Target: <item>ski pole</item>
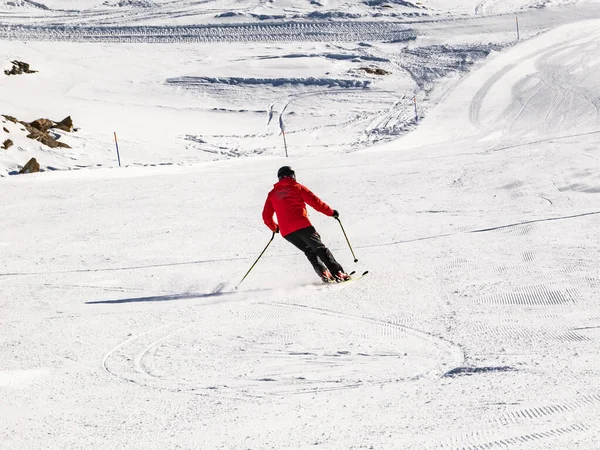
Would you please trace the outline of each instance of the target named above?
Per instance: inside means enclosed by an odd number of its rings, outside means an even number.
[[[336,219],[340,225],[341,228],[348,244],[352,254],[355,263],[359,261],[358,260],[355,255],[351,245],[345,231],[343,226],[339,218],[336,217]]]
[[[257,259],[235,288],[236,291],[238,288],[246,278],[258,262],[272,242],[274,238],[276,233],[274,231],[270,240],[267,245],[261,253]]]

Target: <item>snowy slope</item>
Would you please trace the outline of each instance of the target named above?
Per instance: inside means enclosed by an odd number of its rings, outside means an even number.
[[[192,25],[208,23],[232,23],[248,21],[299,20],[303,21],[356,20],[372,19],[383,20],[438,20],[450,17],[491,15],[518,12],[533,8],[543,8],[579,4],[597,4],[597,0],[381,0],[350,1],[346,0],[270,0],[246,0],[242,1],[226,0],[181,1],[163,0],[0,0],[0,23],[18,24],[29,23],[57,25],[74,25],[93,24],[101,26],[114,25]]]
[[[187,164],[223,158],[263,155],[281,155],[283,151],[278,125],[282,111],[292,155],[350,152],[393,139],[412,129],[415,124],[413,97],[417,97],[418,113],[422,118],[439,99],[434,88],[446,89],[490,54],[514,44],[515,34],[503,17],[482,18],[406,25],[378,23],[346,22],[342,24],[314,23],[304,26],[290,24],[202,28],[175,27],[170,30],[120,27],[58,29],[38,26],[32,28],[2,27],[0,34],[40,39],[40,42],[12,40],[0,49],[0,59],[6,69],[14,59],[28,61],[37,74],[0,78],[0,94],[3,100],[0,112],[28,122],[43,117],[58,121],[70,114],[78,131],[72,134],[60,133],[60,139],[74,149],[53,151],[13,131],[0,137],[13,139],[15,145],[0,155],[0,175],[14,172],[35,156],[44,170],[116,165],[113,132],[120,138],[123,165]],[[534,36],[552,24],[569,23],[582,18],[600,16],[600,8],[588,7],[533,10],[522,15],[522,37]],[[372,75],[364,69],[383,69],[388,75]],[[132,39],[147,43],[122,45]],[[275,119],[267,122],[271,106]],[[157,126],[159,133],[148,131]],[[148,45],[156,40],[162,44]]]
[[[581,13],[569,8],[559,15],[571,23],[509,47],[498,17],[456,26],[438,23],[422,29],[422,40],[399,56],[395,45],[374,40],[373,47],[324,42],[236,44],[102,44],[11,41],[2,58],[28,58],[40,73],[0,79],[2,107],[22,119],[72,115],[79,132],[60,136],[74,148],[59,152],[31,146],[12,124],[6,124],[17,145],[0,156],[5,174],[35,151],[42,163],[66,168],[99,164],[104,167],[0,178],[0,300],[0,448],[66,448],[379,449],[600,448],[600,405],[598,353],[600,349],[598,195],[600,21],[575,21]],[[238,292],[232,290],[272,236],[260,221],[261,208],[279,165],[293,164],[299,179],[339,211],[360,262],[355,265],[337,222],[313,212],[310,218],[346,269],[371,270],[367,277],[349,285],[320,286],[303,256],[278,236]],[[365,149],[358,137],[387,118],[369,102],[390,100],[390,91],[427,98],[431,108],[419,126],[405,137]],[[469,55],[491,51],[468,67],[471,72],[448,69],[452,46],[474,41],[485,26],[502,46],[494,49],[481,42]],[[280,95],[277,111],[287,102],[292,158],[283,158],[277,128],[262,132],[273,93]],[[373,81],[368,91],[309,84],[314,79]],[[393,71],[387,80],[356,73],[355,67],[371,63]],[[115,168],[111,132],[122,135],[122,157],[129,167]],[[211,159],[226,143],[248,158]],[[449,41],[445,52],[434,53],[435,38]],[[362,108],[369,113],[362,123],[349,114]],[[410,75],[415,66],[434,79]],[[401,114],[390,105],[391,121]]]
[[[496,141],[521,143],[528,140],[593,131],[598,128],[598,110],[600,106],[598,84],[594,72],[600,65],[597,22],[591,21],[582,23],[575,29],[559,29],[550,33],[543,39],[536,39],[520,45],[517,49],[494,58],[469,78],[469,82],[453,90],[442,105],[427,118],[419,129],[408,138],[411,142],[430,143],[438,141],[453,141],[466,138],[492,142]],[[439,127],[440,121],[452,118],[454,122],[451,127]],[[472,95],[476,91],[468,109],[464,109],[464,98]]]

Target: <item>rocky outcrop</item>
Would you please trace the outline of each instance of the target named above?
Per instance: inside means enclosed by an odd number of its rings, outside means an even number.
[[[388,74],[392,73],[385,70],[380,68],[366,67],[361,67],[360,70],[362,70],[369,74],[378,75],[390,75]]]
[[[49,119],[41,118],[29,123],[28,122],[20,121],[11,116],[3,115],[5,119],[16,124],[22,124],[29,133],[27,137],[40,142],[45,145],[52,148],[71,148],[68,145],[55,139],[55,138],[48,133],[49,130],[54,128],[69,132],[73,131],[73,122],[71,117],[69,116],[59,122],[55,122]]]
[[[40,166],[39,164],[35,158],[31,158],[19,172],[21,174],[33,173],[41,171],[40,170]]]
[[[43,133],[46,133],[49,129],[53,127],[54,123],[53,121],[48,119],[41,118],[29,123],[30,126],[35,129]]]
[[[4,118],[9,121],[16,124],[20,122],[15,118],[11,116],[7,115],[3,115]]]
[[[54,124],[53,128],[61,129],[62,130],[68,132],[72,132],[74,129],[74,127],[72,119],[69,115],[66,118],[59,122]]]
[[[2,148],[6,150],[12,146],[13,145],[13,141],[9,139],[6,139],[2,145]]]
[[[30,65],[27,63],[21,61],[15,60],[13,61],[10,62],[14,65],[13,66],[10,70],[6,70],[3,72],[7,75],[18,75],[27,73],[28,74],[35,73],[38,71],[30,70]]]
[[[27,125],[26,127],[30,133],[27,137],[31,139],[35,140],[51,148],[71,148],[66,144],[57,140],[45,132],[40,131],[35,128],[31,127],[27,128]]]

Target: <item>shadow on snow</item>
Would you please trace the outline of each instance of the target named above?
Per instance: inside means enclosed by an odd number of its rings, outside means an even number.
[[[218,288],[208,293],[181,293],[161,295],[141,297],[125,298],[119,299],[105,300],[89,301],[84,304],[118,304],[127,303],[150,302],[157,302],[183,300],[194,299],[201,299],[223,297],[231,297],[236,295],[269,291],[271,289],[257,289],[241,291],[232,290],[224,291],[222,286],[219,286]]]

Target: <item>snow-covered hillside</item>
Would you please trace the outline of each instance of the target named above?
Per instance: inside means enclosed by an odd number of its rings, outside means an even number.
[[[291,155],[350,152],[397,138],[415,127],[414,100],[416,96],[418,117],[424,117],[449,87],[488,56],[516,43],[513,17],[498,16],[460,20],[420,21],[411,24],[364,21],[253,24],[203,27],[106,27],[6,26],[0,28],[0,36],[12,39],[0,48],[0,58],[7,70],[13,60],[26,61],[38,73],[0,78],[1,113],[27,123],[43,117],[56,121],[71,115],[77,132],[56,134],[57,138],[73,148],[53,150],[26,138],[27,132],[11,129],[8,121],[4,120],[0,140],[11,139],[15,145],[0,154],[0,176],[17,171],[33,156],[45,170],[117,165],[113,133],[121,140],[122,165],[186,164],[225,158],[283,154],[278,118],[283,113]],[[588,4],[570,8],[534,9],[521,14],[521,38],[536,35],[551,26],[600,15],[600,9]],[[272,110],[275,120],[267,120]]]
[[[449,2],[421,2],[444,20],[403,25],[366,21],[366,4],[359,19],[343,22],[356,34],[350,35],[324,20],[304,29],[281,28],[214,27],[215,41],[206,42],[176,26],[170,35],[162,28],[122,28],[117,22],[136,10],[175,16],[225,3],[177,2],[21,1],[15,0],[1,7],[1,20],[35,27],[1,27],[0,59],[8,70],[11,60],[26,60],[37,73],[0,77],[0,112],[27,123],[44,116],[57,122],[71,115],[75,132],[52,128],[48,133],[72,148],[50,148],[26,137],[25,125],[0,117],[0,144],[9,137],[15,144],[0,153],[0,391],[0,448],[405,449],[600,449],[599,419],[600,281],[598,209],[600,142],[600,13],[592,2],[519,12],[523,42],[515,42],[513,16],[493,16],[504,9],[543,5],[539,2],[454,2],[453,15],[478,13],[470,18],[448,20]],[[234,289],[271,237],[259,214],[279,166],[293,164],[300,180],[338,211],[359,260],[355,265],[338,222],[312,211],[311,220],[346,270],[371,271],[366,277],[346,285],[320,285],[304,256],[278,235],[238,291]],[[248,3],[249,11],[280,9],[288,14],[310,13],[308,2]],[[90,19],[80,31],[48,25],[57,17],[75,17],[85,9]],[[46,172],[9,177],[34,155]],[[285,158],[278,126],[282,113],[291,158]],[[109,30],[104,37],[93,25],[104,13]],[[113,133],[118,132],[123,167],[117,167]],[[404,33],[409,27],[415,39],[394,41],[387,33]],[[320,1],[324,8],[344,12],[345,3]],[[125,37],[151,29],[134,44],[119,39]],[[30,29],[34,40],[14,39]],[[414,95],[420,119],[414,122]],[[148,42],[162,33],[161,43]]]
[[[29,19],[51,23],[95,23],[99,25],[132,23],[145,24],[193,24],[215,22],[234,22],[242,20],[278,20],[282,19],[319,20],[358,19],[372,17],[394,19],[440,18],[446,16],[491,15],[518,12],[532,8],[542,8],[593,2],[597,0],[361,0],[357,1],[341,0],[238,0],[185,0],[181,1],[163,0],[0,0],[0,12],[6,22],[17,23]]]

